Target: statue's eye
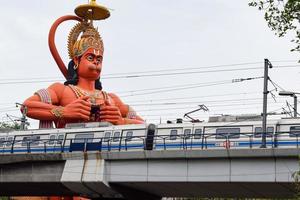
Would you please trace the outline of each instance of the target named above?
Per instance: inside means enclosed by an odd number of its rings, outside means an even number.
[[[97,62],[102,62],[102,57],[100,56],[96,58],[97,60]]]
[[[87,58],[88,61],[93,61],[94,60],[94,56],[90,55],[88,55]]]

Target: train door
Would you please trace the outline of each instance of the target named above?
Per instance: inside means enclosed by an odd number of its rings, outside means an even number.
[[[84,133],[79,133],[75,134],[74,139],[72,142],[72,145],[70,145],[70,151],[87,151],[87,148],[89,144],[93,144],[94,138],[94,132],[88,132]]]
[[[71,131],[64,134],[57,135],[57,138],[55,143],[55,148],[61,148],[63,152],[64,151],[71,151],[69,152],[78,151],[86,151],[86,147],[88,143],[93,143],[94,139],[94,133],[93,131],[77,130],[75,130],[79,132],[75,132]]]

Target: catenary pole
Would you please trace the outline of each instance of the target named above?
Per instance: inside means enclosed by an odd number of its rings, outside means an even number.
[[[266,143],[267,125],[267,96],[269,92],[268,89],[268,82],[269,78],[268,73],[268,69],[269,67],[272,68],[272,65],[268,59],[264,59],[264,79],[263,96],[263,111],[262,115],[263,119],[262,124],[262,143],[261,148],[266,148]]]

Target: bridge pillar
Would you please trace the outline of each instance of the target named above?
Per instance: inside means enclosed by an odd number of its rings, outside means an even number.
[[[74,157],[72,153],[68,155],[69,157],[66,161],[62,175],[61,180],[62,184],[66,187],[75,193],[92,198],[99,198],[112,197],[114,196],[119,197],[120,195],[112,190],[108,185],[105,170],[105,161],[101,157],[100,151],[99,153],[89,154],[86,153],[82,154],[76,154]]]

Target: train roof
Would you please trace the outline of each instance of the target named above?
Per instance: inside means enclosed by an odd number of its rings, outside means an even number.
[[[147,128],[149,124],[145,123],[146,124],[140,124],[118,125],[112,125],[100,123],[80,123],[78,124],[69,125],[65,128],[53,129],[38,129],[20,130],[4,129],[0,129],[0,133],[11,134],[24,135],[28,135],[36,133],[43,134],[74,132],[86,132],[101,131],[110,130],[115,131],[125,129],[130,130],[130,129],[134,130]],[[214,121],[191,123],[192,122],[184,123],[166,123],[154,125],[158,128],[174,128],[179,127],[183,128],[194,127],[200,127],[223,126],[233,126],[256,125],[261,125],[263,121],[259,119],[253,120],[248,120],[246,117],[244,121],[233,117],[231,117],[224,120],[214,120]],[[300,126],[300,118],[283,118],[279,119],[267,119],[267,125],[286,124],[295,124]]]

